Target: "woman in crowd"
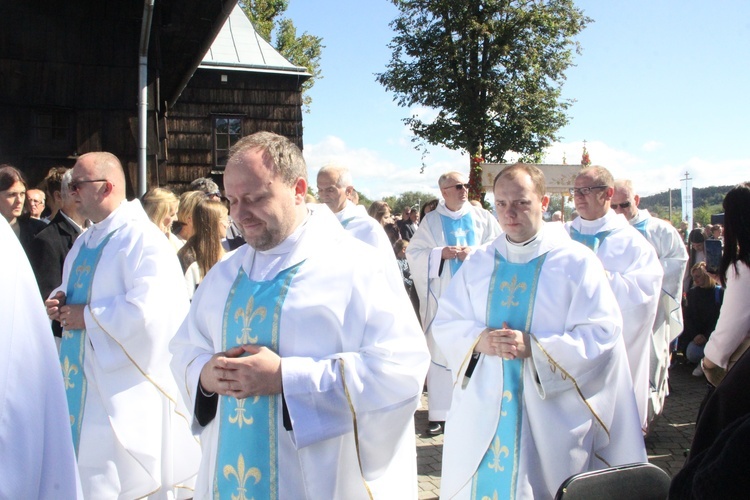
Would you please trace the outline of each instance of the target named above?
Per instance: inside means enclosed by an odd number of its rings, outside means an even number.
[[[719,271],[719,278],[725,289],[724,299],[716,327],[704,349],[703,368],[709,382],[716,386],[733,364],[750,344],[750,308],[747,301],[750,296],[750,184],[746,183],[735,187],[727,193],[723,203],[725,214],[724,239],[725,243]]]
[[[181,248],[183,244],[171,231],[172,225],[177,219],[179,200],[172,191],[162,188],[153,188],[144,195],[142,200],[144,209],[152,222],[163,232],[175,249],[175,253]]]
[[[750,384],[750,351],[741,352],[747,345],[750,332],[750,310],[747,299],[750,295],[750,182],[735,187],[728,192],[723,203],[725,212],[724,227],[724,248],[718,277],[725,286],[724,300],[716,327],[705,347],[703,365],[708,381],[715,386],[702,404],[688,458],[681,471],[673,478],[669,498],[745,498],[750,484],[750,477],[746,473],[750,464],[747,448],[750,437],[750,394],[747,389]]]
[[[7,221],[18,238],[27,255],[32,240],[37,233],[46,227],[46,223],[23,214],[25,203],[27,186],[24,178],[20,171],[9,165],[1,165],[0,170],[0,213]]]
[[[194,234],[194,230],[192,220],[192,214],[195,207],[199,202],[207,197],[202,191],[186,191],[180,196],[177,214],[177,220],[173,225],[172,232],[184,245],[190,237]]]
[[[420,210],[420,216],[419,220],[422,221],[426,214],[436,209],[439,202],[439,199],[433,199],[423,204]]]
[[[390,206],[385,201],[374,201],[370,206],[367,213],[376,220],[384,229],[392,246],[397,241],[401,239],[399,230],[391,214]]]
[[[702,228],[696,228],[689,233],[688,240],[688,244],[689,258],[684,279],[683,288],[683,294],[685,295],[694,284],[690,272],[693,266],[700,262],[706,262],[705,245],[705,235]]]
[[[203,199],[196,205],[192,215],[194,233],[178,253],[185,275],[186,285],[191,299],[196,289],[206,274],[221,258],[224,254],[222,242],[229,224],[227,207],[221,202],[209,199]]]

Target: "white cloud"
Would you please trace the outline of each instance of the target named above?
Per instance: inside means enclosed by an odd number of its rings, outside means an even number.
[[[468,159],[465,154],[440,147],[429,146],[429,153],[424,159],[426,167],[424,173],[420,173],[422,159],[409,140],[399,144],[387,144],[393,160],[385,158],[385,152],[369,148],[352,148],[339,137],[329,136],[315,144],[306,144],[304,154],[307,163],[310,182],[314,189],[316,175],[319,168],[328,163],[342,164],[350,168],[356,188],[369,198],[375,200],[409,191],[429,192],[438,197],[437,179],[443,173],[454,170],[468,174]],[[679,188],[686,171],[693,180],[693,187],[705,187],[715,185],[728,185],[750,181],[750,159],[714,160],[695,157],[679,164],[663,164],[645,156],[639,156],[598,141],[585,143],[592,163],[607,167],[616,178],[629,178],[633,181],[638,192],[644,196]],[[568,164],[580,163],[583,144],[582,140],[565,143],[555,143],[547,149],[543,163],[562,164],[564,154]]]
[[[645,142],[641,148],[641,149],[646,152],[651,152],[655,151],[659,149],[663,146],[663,144],[657,141],[651,141]]]

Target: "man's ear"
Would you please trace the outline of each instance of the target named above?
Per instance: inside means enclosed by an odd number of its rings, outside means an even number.
[[[605,191],[605,195],[606,200],[611,200],[611,199],[614,194],[614,187],[607,187],[607,189]]]
[[[302,177],[298,177],[295,183],[294,187],[294,191],[295,199],[299,202],[304,203],[307,192],[308,185],[306,180]]]
[[[637,195],[634,195],[634,203],[637,208],[639,205],[640,199],[639,195],[635,194]]]
[[[548,207],[550,202],[550,196],[545,194],[542,198],[541,200],[542,206],[542,211],[544,212],[546,211]]]

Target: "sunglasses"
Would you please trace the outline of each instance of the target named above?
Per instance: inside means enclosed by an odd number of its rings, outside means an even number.
[[[470,189],[470,185],[467,183],[465,184],[458,184],[444,188],[444,189],[448,189],[451,187],[455,188],[458,191],[465,189],[468,191]]]
[[[613,209],[617,208],[624,209],[628,208],[631,206],[631,202],[627,201],[629,202],[626,202],[618,204],[613,204],[611,205]]]
[[[81,185],[86,183],[103,182],[107,182],[107,179],[95,179],[93,180],[76,180],[72,181],[68,184],[68,188],[70,192],[76,192],[80,189]]]

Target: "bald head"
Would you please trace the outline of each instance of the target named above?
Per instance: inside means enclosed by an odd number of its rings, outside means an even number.
[[[96,223],[106,218],[117,208],[126,197],[125,174],[119,159],[111,153],[103,152],[91,152],[79,157],[72,171],[72,179],[69,185],[70,195],[76,199],[81,214]]]

